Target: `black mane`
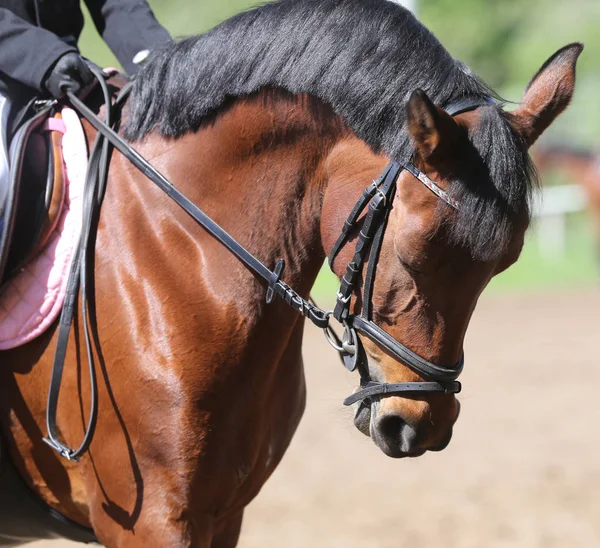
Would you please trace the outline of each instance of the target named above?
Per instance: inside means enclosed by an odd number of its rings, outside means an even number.
[[[130,100],[130,117],[124,132],[129,140],[140,140],[153,130],[171,138],[198,130],[204,118],[218,109],[229,99],[248,95],[265,88],[280,87],[292,93],[308,93],[330,105],[354,132],[377,152],[383,152],[400,161],[409,160],[412,150],[405,127],[405,105],[413,90],[421,87],[438,106],[443,106],[463,97],[478,99],[498,96],[462,63],[453,59],[436,38],[405,9],[388,0],[280,0],[237,15],[203,35],[187,38],[167,45],[142,68],[135,81]],[[482,194],[476,190],[456,189],[470,204],[468,215],[462,215],[451,235],[457,244],[469,244],[474,257],[487,257],[494,252],[494,245],[504,247],[510,236],[512,214],[528,203],[532,169],[522,143],[508,127],[500,107],[490,106],[485,129],[489,136],[476,135],[473,142],[487,168],[492,187]],[[494,237],[481,239],[482,215],[486,217]],[[502,143],[496,144],[489,141],[498,134]]]

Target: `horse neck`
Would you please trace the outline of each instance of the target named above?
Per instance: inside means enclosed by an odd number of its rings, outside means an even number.
[[[327,184],[324,163],[328,153],[346,130],[338,117],[320,101],[307,96],[294,96],[280,90],[269,90],[246,99],[235,101],[205,122],[199,131],[176,140],[170,140],[154,135],[137,147],[141,153],[155,159],[153,163],[191,200],[268,267],[272,268],[278,259],[284,259],[286,265],[283,279],[306,297],[325,258],[319,230],[324,190]],[[206,241],[206,234],[180,211],[174,211],[180,228],[195,241]],[[256,292],[237,287],[231,289],[239,294],[242,301],[255,298]]]

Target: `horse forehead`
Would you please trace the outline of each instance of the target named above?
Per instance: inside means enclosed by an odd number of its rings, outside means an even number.
[[[483,108],[490,108],[488,107],[480,107],[476,109],[459,114],[454,117],[455,122],[464,130],[467,135],[473,135],[474,131],[477,131],[477,128],[481,125],[481,121],[483,113]]]
[[[466,129],[469,129],[478,125],[481,118],[481,113],[482,109],[487,107],[478,107],[478,108],[458,114],[453,117],[456,123],[460,126]]]

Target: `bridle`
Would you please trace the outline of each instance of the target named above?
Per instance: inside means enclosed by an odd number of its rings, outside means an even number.
[[[281,258],[271,271],[194,204],[117,134],[121,111],[131,89],[131,84],[126,85],[112,106],[104,74],[94,66],[89,66],[102,88],[107,113],[106,122],[101,120],[74,94],[66,92],[71,104],[98,132],[90,157],[85,193],[83,233],[74,259],[59,327],[58,339],[50,385],[47,409],[48,436],[44,441],[69,460],[76,460],[86,452],[92,440],[97,418],[97,386],[92,347],[93,338],[87,318],[93,316],[85,288],[93,284],[93,244],[112,150],[111,145],[122,153],[128,160],[162,190],[247,267],[267,283],[266,302],[271,303],[276,296],[324,330],[328,341],[338,350],[346,367],[351,371],[358,369],[361,376],[360,390],[347,398],[343,404],[348,405],[376,396],[425,392],[459,393],[462,385],[457,380],[463,368],[464,356],[453,367],[444,367],[431,363],[412,351],[387,333],[372,320],[372,295],[378,259],[400,172],[406,170],[451,207],[458,209],[460,205],[424,173],[411,163],[402,164],[392,159],[378,179],[368,186],[352,210],[329,256],[330,266],[354,229],[362,222],[353,257],[348,265],[338,293],[335,309],[331,311],[322,310],[311,300],[306,300],[280,279],[286,263]],[[91,392],[90,415],[83,441],[78,449],[71,449],[58,439],[56,416],[67,345],[79,292],[84,324],[84,330],[90,376]],[[358,334],[370,339],[392,357],[425,378],[424,382],[380,383],[370,379],[366,355]],[[350,311],[351,298],[366,262],[368,262],[363,288],[361,315],[353,315]],[[490,103],[489,99],[455,101],[444,110],[453,115]],[[343,324],[344,332],[341,341],[330,326],[331,316]],[[358,219],[368,205],[364,220]]]
[[[345,399],[344,404],[349,405],[377,395],[422,392],[458,393],[462,387],[456,379],[462,371],[464,357],[450,369],[431,363],[415,353],[387,333],[372,320],[372,298],[376,269],[382,242],[396,189],[396,182],[401,171],[406,169],[451,207],[458,208],[458,203],[412,163],[402,164],[392,160],[381,175],[365,190],[344,224],[343,229],[328,258],[329,265],[332,269],[334,260],[348,239],[349,234],[356,228],[361,214],[368,205],[368,209],[357,239],[354,256],[348,264],[339,289],[333,315],[344,327],[344,335],[339,347],[332,338],[327,338],[339,352],[348,371],[358,370],[361,377],[360,390]],[[371,380],[365,351],[357,333],[366,336],[396,360],[405,365],[427,380],[426,382],[382,383]],[[352,315],[350,311],[351,298],[367,260],[367,267],[363,285],[361,315]]]
[[[330,329],[325,329],[327,341],[339,352],[345,367],[351,372],[358,369],[360,376],[360,389],[345,399],[343,403],[347,406],[376,396],[404,394],[424,392],[457,393],[461,392],[461,384],[457,379],[464,368],[464,351],[458,362],[450,367],[441,366],[424,359],[387,333],[372,320],[372,297],[379,254],[396,190],[396,181],[403,170],[407,171],[450,207],[460,210],[460,204],[411,162],[401,163],[392,160],[377,179],[366,188],[345,222],[341,233],[328,257],[329,266],[333,270],[334,260],[348,240],[350,233],[357,228],[361,214],[368,205],[357,239],[354,256],[348,264],[338,292],[335,308],[331,315],[345,327],[342,341],[333,335]],[[371,379],[365,350],[357,333],[367,337],[394,359],[408,367],[423,378],[424,382],[382,383]],[[475,99],[464,98],[450,103],[444,109],[451,117],[494,102],[491,98]],[[353,315],[350,311],[351,299],[364,268],[365,262],[369,263],[364,277],[361,314]]]

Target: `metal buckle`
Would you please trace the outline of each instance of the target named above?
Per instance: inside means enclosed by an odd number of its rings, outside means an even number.
[[[357,337],[356,330],[344,320],[344,332],[341,341],[341,345],[338,344],[331,334],[332,329],[329,325],[323,329],[326,339],[330,346],[340,353],[343,353],[354,356],[357,350]],[[333,311],[329,311],[324,315],[327,320],[333,315]]]
[[[347,304],[350,300],[352,296],[352,294],[351,294],[346,297],[344,297],[342,293],[339,291],[338,291],[336,296],[338,301],[343,302],[341,303]]]
[[[326,339],[332,348],[339,352],[339,353],[344,352],[344,348],[342,346],[338,345],[332,334],[333,330],[328,322],[327,327],[323,328],[323,330]],[[333,314],[332,310],[325,312],[325,319],[328,321]],[[337,337],[337,333],[335,336]]]
[[[291,298],[292,307],[293,309],[295,304],[296,306],[296,310],[300,313],[305,316],[306,315],[305,302],[301,297],[291,290],[291,294],[290,292]]]
[[[353,327],[349,325],[347,321],[344,321],[344,334],[342,340],[342,345],[343,351],[350,355],[355,355],[357,350],[357,338],[356,331]]]
[[[377,190],[377,194],[381,195],[383,207],[386,207],[387,203],[387,198],[386,194],[382,191],[380,187],[378,187]]]
[[[41,439],[44,442],[57,452],[61,456],[65,458],[69,461],[78,462],[78,459],[73,457],[75,451],[48,437],[48,438],[45,437]]]

